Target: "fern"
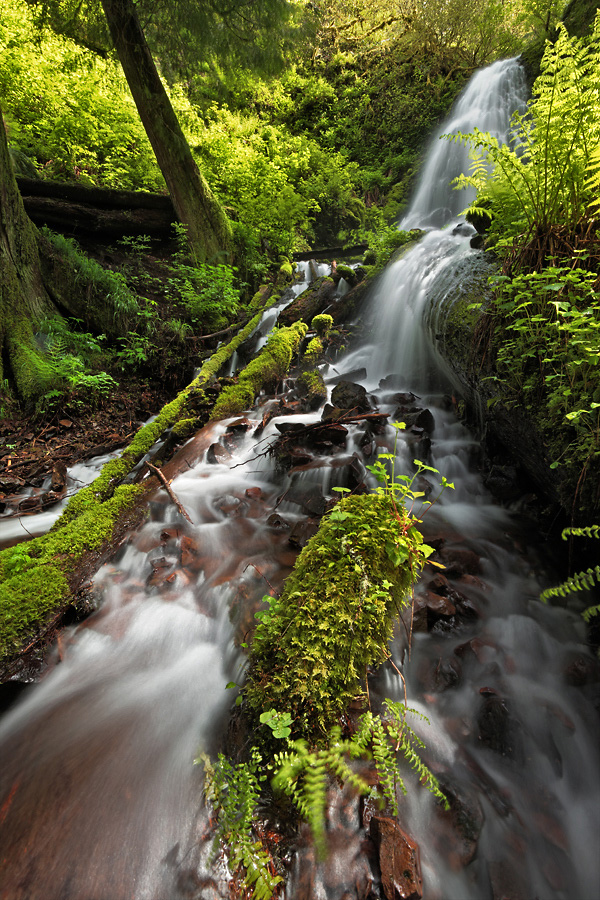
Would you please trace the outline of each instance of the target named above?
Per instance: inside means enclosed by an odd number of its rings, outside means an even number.
[[[345,757],[357,755],[357,746],[351,741],[342,740],[340,728],[336,726],[331,733],[328,746],[310,751],[306,742],[302,740],[290,742],[290,750],[276,755],[274,760],[277,770],[272,780],[273,788],[286,794],[291,798],[311,830],[318,855],[323,858],[326,847],[326,819],[327,795],[331,773],[342,781],[350,784],[360,793],[366,793],[369,789],[365,781],[350,768]]]
[[[597,195],[600,188],[600,107],[597,89],[600,78],[600,15],[597,15],[593,36],[589,41],[569,36],[564,26],[560,26],[558,38],[554,44],[548,42],[526,118],[515,114],[512,125],[512,146],[499,146],[497,138],[476,129],[470,134],[445,135],[447,139],[472,145],[471,174],[459,177],[454,184],[458,187],[474,186],[479,194],[468,212],[491,218],[490,237],[496,248],[511,247],[515,240],[525,241],[540,237],[554,226],[564,226],[573,231],[589,209],[598,205]]]
[[[596,585],[600,585],[600,563],[568,578],[559,585],[548,588],[541,593],[540,598],[544,603],[553,597],[564,597],[571,593],[580,591],[593,589]],[[584,537],[600,539],[600,525],[564,528],[561,536],[563,540],[567,540],[571,537]],[[588,624],[593,617],[600,614],[600,604],[588,607],[581,615]]]
[[[252,888],[255,900],[269,900],[282,878],[272,873],[272,859],[259,840],[255,839],[253,831],[260,793],[260,782],[265,780],[266,776],[261,770],[262,758],[258,750],[253,748],[249,762],[234,765],[221,753],[214,765],[206,755],[202,754],[195,762],[205,764],[205,796],[217,813],[217,822],[213,850],[215,857],[222,842],[227,846],[230,864],[233,871],[244,870],[243,883],[248,888]]]

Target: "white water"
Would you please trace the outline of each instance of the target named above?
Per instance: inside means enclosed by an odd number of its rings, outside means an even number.
[[[469,174],[469,150],[464,145],[439,139],[443,134],[468,134],[475,126],[481,131],[488,131],[503,144],[509,139],[510,119],[514,112],[524,113],[528,98],[528,91],[521,67],[513,60],[501,60],[474,75],[457,101],[449,117],[436,134],[429,149],[416,193],[409,209],[400,224],[401,229],[443,227],[473,200],[474,193],[453,190],[451,183],[459,174]]]
[[[199,463],[173,484],[196,525],[186,526],[170,505],[151,504],[152,518],[118,561],[103,569],[96,581],[105,603],[98,614],[62,638],[61,661],[0,724],[0,897],[4,900],[167,900],[227,896],[222,874],[206,865],[200,772],[190,764],[198,749],[216,750],[232,699],[224,684],[242,679],[243,660],[233,646],[233,621],[242,639],[258,599],[271,586],[277,590],[294,559],[285,535],[265,523],[274,510],[293,523],[302,514],[299,505],[283,499],[290,481],[278,482],[269,459],[256,456],[265,446],[246,436],[234,450],[230,466]],[[565,664],[584,653],[579,617],[539,606],[534,552],[509,515],[491,502],[471,464],[478,445],[448,409],[421,322],[430,285],[469,252],[468,235],[431,231],[419,246],[387,272],[373,303],[368,343],[335,365],[338,372],[367,367],[366,388],[377,392],[378,405],[394,414],[393,391],[413,389],[436,417],[430,462],[458,485],[426,519],[429,532],[461,533],[482,562],[481,581],[459,586],[479,609],[481,618],[458,632],[416,634],[411,659],[405,668],[411,702],[431,718],[425,733],[431,765],[457,789],[474,796],[485,817],[476,858],[464,870],[451,854],[452,836],[424,791],[411,788],[403,821],[421,845],[426,900],[594,900],[598,895],[598,771],[596,714],[582,691],[565,684]],[[482,703],[481,688],[496,690],[518,725],[520,744],[516,758],[504,757],[477,742],[477,717]],[[456,686],[440,692],[429,685],[427,671],[460,658],[464,676]],[[520,96],[496,81],[492,90],[489,71],[477,75],[467,91],[493,99],[498,91],[510,105]],[[430,200],[416,198],[411,212],[422,226],[448,205],[436,191]],[[406,468],[419,450],[410,437],[399,446],[399,466]],[[397,678],[384,673],[382,695],[401,696]],[[341,900],[316,877],[312,896]],[[513,62],[494,66],[513,84],[519,71]],[[298,473],[296,481],[316,480],[329,485],[327,472]],[[478,655],[457,656],[455,650],[477,637]],[[400,387],[378,389],[379,378],[396,373]],[[267,442],[276,432],[272,421],[260,439]],[[512,873],[519,887],[514,890],[503,881]],[[442,130],[471,127],[449,121]],[[476,124],[494,130],[495,124],[482,118]]]

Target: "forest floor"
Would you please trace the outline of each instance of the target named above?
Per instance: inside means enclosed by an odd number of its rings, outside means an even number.
[[[92,402],[93,398],[80,391],[54,403],[28,411],[13,403],[4,403],[0,417],[0,516],[36,512],[51,505],[64,495],[66,469],[91,458],[113,452],[126,445],[144,422],[159,411],[191,379],[194,368],[193,354],[204,347],[192,340],[186,342],[185,357],[169,358],[167,354],[154,365],[138,373],[111,371],[117,383],[108,396]],[[132,275],[127,281],[134,292],[154,301],[162,319],[174,315],[173,305],[166,300],[163,288],[170,274],[166,264],[172,244],[152,248],[154,253],[146,255],[128,253],[121,248],[107,247],[100,242],[88,242],[84,248],[87,255],[109,268]]]

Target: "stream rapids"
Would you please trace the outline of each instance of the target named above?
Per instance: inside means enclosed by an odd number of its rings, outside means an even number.
[[[344,446],[310,451],[310,460],[281,473],[265,450],[279,435],[277,424],[319,422],[321,410],[308,414],[277,413],[282,397],[264,397],[241,420],[218,422],[202,440],[213,448],[172,483],[194,524],[186,524],[163,492],[151,503],[149,520],[94,580],[99,609],[81,625],[64,631],[48,669],[0,721],[0,899],[7,900],[219,900],[229,896],[225,864],[210,862],[210,822],[202,800],[202,772],[192,764],[199,751],[218,752],[233,703],[226,683],[243,681],[244,656],[240,648],[264,593],[280,589],[306,536],[335,488],[368,477],[364,463],[394,443],[394,429],[350,425]],[[424,537],[438,548],[447,568],[441,578],[431,572],[418,587],[411,655],[400,627],[392,652],[406,679],[409,705],[428,716],[420,728],[426,747],[424,757],[452,798],[447,814],[414,782],[401,802],[401,826],[419,843],[425,900],[596,900],[600,895],[600,784],[598,715],[594,703],[595,662],[586,649],[582,619],[567,607],[544,607],[537,597],[549,578],[541,539],[527,521],[492,501],[478,472],[479,442],[454,415],[454,387],[440,366],[423,322],[432,285],[450,277],[458,259],[471,254],[470,229],[456,218],[468,201],[447,186],[469,164],[457,145],[434,141],[413,203],[400,226],[428,228],[425,238],[386,271],[373,293],[363,319],[361,341],[322,373],[330,388],[347,373],[360,371],[372,406],[394,419],[400,405],[430,412],[398,440],[396,469],[408,472],[418,456],[456,484],[423,519]],[[373,857],[365,852],[365,829],[355,810],[340,823],[327,864],[310,867],[306,848],[292,861],[285,896],[289,900],[366,900],[384,896]],[[526,91],[519,65],[510,59],[475,74],[441,132],[468,131],[474,124],[506,141],[511,113],[524,108]],[[372,699],[402,699],[402,684],[391,666],[372,678]],[[428,472],[429,489],[436,492],[435,476]],[[276,411],[263,430],[263,416]]]

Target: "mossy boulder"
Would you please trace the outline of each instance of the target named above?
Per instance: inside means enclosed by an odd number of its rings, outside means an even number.
[[[399,611],[408,604],[413,582],[426,560],[422,537],[400,503],[396,508],[388,496],[375,494],[347,497],[322,521],[319,531],[304,548],[280,598],[267,598],[270,607],[263,612],[253,640],[248,677],[243,691],[247,706],[258,716],[263,710],[273,709],[292,714],[292,736],[308,736],[317,741],[327,733],[361,691],[368,666],[381,663],[389,654],[387,647]]]

